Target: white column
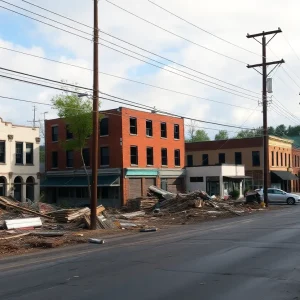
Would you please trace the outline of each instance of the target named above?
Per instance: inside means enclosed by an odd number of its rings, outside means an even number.
[[[221,200],[223,197],[224,199],[224,187],[223,176],[220,176],[219,179],[220,193]]]
[[[21,201],[22,202],[26,202],[26,183],[25,181],[23,185],[21,185],[22,192]]]
[[[38,202],[40,199],[40,181],[38,178],[36,181],[37,184],[34,185],[34,202]]]

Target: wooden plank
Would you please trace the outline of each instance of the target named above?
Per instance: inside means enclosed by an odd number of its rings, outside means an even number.
[[[30,232],[26,233],[24,233],[16,235],[3,238],[0,238],[0,240],[8,240],[17,238],[25,236],[30,235]]]
[[[25,218],[23,219],[17,219],[9,220],[5,220],[5,224],[8,230],[9,229],[14,229],[30,227],[40,227],[42,226],[42,222],[40,218]]]
[[[100,215],[104,210],[105,212],[105,207],[101,205],[97,207],[97,211],[96,212],[97,216]]]

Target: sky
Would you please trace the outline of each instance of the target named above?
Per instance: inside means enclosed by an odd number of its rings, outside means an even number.
[[[248,69],[247,64],[261,63],[261,45],[253,39],[248,39],[245,35],[281,28],[283,32],[274,37],[267,48],[267,61],[284,59],[286,63],[272,73],[273,87],[272,100],[269,104],[269,125],[276,126],[280,124],[295,125],[300,117],[299,105],[300,79],[300,40],[297,35],[300,28],[298,13],[300,8],[300,2],[296,0],[266,0],[262,1],[244,0],[240,1],[234,0],[221,1],[167,0],[153,1],[204,30],[191,25],[159,8],[147,0],[108,0],[119,6],[175,34],[171,34],[139,19],[105,0],[99,0],[99,27],[103,31],[160,56],[158,57],[101,33],[99,37],[162,63],[160,69],[99,44],[99,71],[105,73],[145,83],[141,84],[103,74],[99,75],[99,87],[101,92],[110,94],[176,114],[200,120],[250,128],[262,126],[262,108],[259,102],[261,98],[262,76],[253,69]],[[6,48],[90,69],[93,67],[93,44],[91,38],[93,22],[93,1],[75,0],[55,0],[49,1],[31,0],[35,4],[87,25],[84,26],[35,7],[21,0],[7,0],[7,2],[63,23],[73,28],[68,28],[0,1],[0,63],[0,67],[60,81],[64,80],[92,89],[92,71],[28,56],[1,48]],[[59,91],[14,81],[0,77],[0,96],[15,98],[48,104]],[[33,104],[0,98],[0,116],[3,120],[22,125],[30,125],[29,121],[33,120]],[[233,137],[239,129],[198,122],[196,130],[204,128],[212,139],[219,130],[228,130]],[[48,111],[47,119],[56,118],[58,113],[50,106],[37,104],[37,119],[43,119],[43,113]],[[82,38],[16,14],[3,8],[14,10],[85,37]],[[151,63],[158,64],[148,59],[100,40],[104,44]],[[103,100],[100,109],[114,108],[125,105]],[[14,75],[6,71],[0,70],[0,75],[9,76]],[[190,126],[190,121],[186,120],[186,131]],[[286,110],[278,108],[282,105]],[[163,89],[148,86],[156,86]]]

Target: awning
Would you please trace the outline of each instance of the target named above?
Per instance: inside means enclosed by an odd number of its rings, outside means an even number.
[[[232,179],[250,179],[253,177],[247,176],[222,176],[224,177]]]
[[[274,174],[283,180],[289,181],[290,180],[298,180],[299,178],[293,174],[287,171],[272,171],[270,172]]]
[[[49,177],[44,181],[41,183],[41,187],[87,187],[88,185],[87,177],[85,176],[75,176],[73,177]],[[98,186],[120,186],[120,180],[118,175],[109,175],[105,176],[98,176]]]

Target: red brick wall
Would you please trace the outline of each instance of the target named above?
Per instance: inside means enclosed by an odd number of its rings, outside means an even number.
[[[292,164],[293,174],[297,175],[298,177],[300,174],[300,165],[298,165],[298,163],[300,159],[300,149],[293,148],[292,151]],[[292,191],[295,192],[300,192],[300,180],[293,180],[292,183]],[[296,165],[295,162],[295,156],[296,158]]]
[[[184,167],[185,148],[184,135],[184,119],[172,117],[158,114],[122,108],[122,118],[123,140],[123,167],[126,168],[131,167],[130,156],[130,146],[138,146],[138,167],[143,168],[147,167],[146,147],[153,147],[154,162],[152,168],[161,168],[161,148],[167,148],[168,154],[168,168],[175,168],[174,155],[174,149],[180,149],[180,168]],[[135,117],[137,121],[138,132],[137,135],[130,135],[130,117]],[[152,120],[153,136],[148,138],[146,135],[146,120]],[[174,140],[174,124],[179,124],[180,128],[180,140]],[[167,123],[167,138],[161,138],[161,123],[163,122]]]
[[[64,119],[56,119],[52,120],[46,120],[45,123],[46,149],[46,170],[48,171],[52,170],[52,151],[58,151],[58,170],[66,170],[66,156],[65,151],[61,145],[61,142],[66,141],[66,131],[65,127],[66,125]],[[102,116],[109,117],[109,135],[105,137],[99,137],[99,147],[108,146],[110,153],[110,163],[109,167],[114,168],[122,168],[122,151],[120,143],[121,136],[122,132],[122,128],[121,115],[117,110],[108,111],[102,112]],[[81,157],[79,152],[74,152],[74,169],[80,169],[82,166]],[[51,129],[53,125],[58,125],[59,129],[58,130],[59,142],[52,142],[52,129]],[[86,147],[92,149],[92,139],[87,140]],[[90,161],[92,165],[92,153],[90,149]],[[100,148],[99,151],[99,169],[101,164],[100,157]]]

